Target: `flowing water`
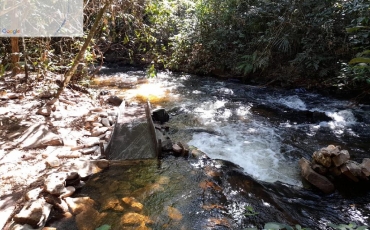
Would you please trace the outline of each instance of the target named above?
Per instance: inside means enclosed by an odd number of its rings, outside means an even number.
[[[124,98],[129,105],[149,98],[154,107],[165,107],[170,115],[169,127],[171,136],[174,141],[184,141],[204,152],[212,159],[220,159],[226,161],[164,158],[148,167],[147,172],[141,174],[142,170],[131,164],[132,173],[127,174],[127,168],[111,170],[98,176],[106,178],[102,182],[97,179],[81,193],[94,193],[94,187],[106,187],[113,181],[125,181],[125,177],[135,184],[134,174],[139,178],[147,176],[142,185],[129,185],[133,188],[126,195],[133,196],[138,189],[155,184],[162,177],[166,178],[167,184],[158,183],[162,188],[140,200],[146,208],[144,213],[152,218],[153,222],[150,226],[154,229],[242,229],[255,226],[262,229],[264,223],[274,221],[290,224],[298,224],[315,229],[327,229],[327,223],[348,223],[352,221],[362,225],[370,224],[370,188],[368,184],[357,188],[345,186],[331,195],[325,195],[319,191],[308,187],[302,182],[298,161],[302,156],[310,160],[313,152],[330,144],[338,145],[349,151],[352,160],[360,162],[366,157],[370,157],[370,105],[354,105],[347,101],[339,100],[306,91],[302,89],[284,90],[244,85],[234,80],[218,81],[212,78],[162,72],[157,77],[130,89],[117,90],[116,94]],[[96,82],[108,82],[112,77],[141,79],[146,74],[142,71],[132,70],[107,70]],[[181,218],[171,217],[169,206],[174,208],[181,213]],[[108,173],[116,172],[117,177]],[[250,211],[247,207],[252,207],[254,211]]]

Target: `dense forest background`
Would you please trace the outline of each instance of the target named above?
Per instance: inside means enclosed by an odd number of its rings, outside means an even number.
[[[150,74],[156,69],[162,69],[229,78],[239,77],[246,83],[275,86],[324,90],[328,92],[346,94],[358,99],[370,97],[370,46],[369,42],[370,24],[370,4],[368,0],[234,0],[138,0],[132,1],[113,0],[107,9],[77,71],[72,80],[88,84],[93,71],[91,65],[98,66],[104,63],[120,65],[136,65],[148,68]],[[10,38],[0,38],[0,76],[11,70],[23,71],[27,65],[27,69],[38,73],[38,77],[44,76],[48,71],[64,73],[69,69],[77,52],[81,49],[85,38],[28,38],[20,39],[17,45],[13,38],[13,46]],[[84,32],[88,33],[105,2],[97,0],[84,0]],[[19,51],[14,53],[14,46],[18,46]]]

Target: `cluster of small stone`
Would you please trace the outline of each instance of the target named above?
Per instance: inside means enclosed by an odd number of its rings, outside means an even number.
[[[100,108],[95,108],[89,111],[91,112],[84,118],[84,125],[85,129],[90,131],[92,137],[99,137],[99,139],[109,141],[110,138],[112,133],[113,126],[115,122],[117,114],[115,111],[106,112],[104,111]]]
[[[326,147],[314,152],[312,158],[312,163],[303,157],[299,162],[302,172],[302,176],[310,183],[321,190],[326,193],[331,193],[335,190],[335,186],[329,178],[345,178],[350,180],[354,182],[367,181],[369,180],[370,172],[370,158],[364,158],[361,164],[350,160],[350,156],[348,150],[341,150],[339,146],[330,145]]]
[[[13,217],[14,224],[9,228],[13,230],[20,229],[28,229],[39,228],[45,225],[45,223],[49,216],[52,208],[62,213],[67,217],[72,216],[73,210],[76,205],[76,200],[73,198],[69,198],[76,190],[81,188],[84,184],[84,182],[90,174],[95,173],[109,166],[109,161],[101,159],[103,160],[73,162],[64,166],[64,172],[58,172],[49,174],[44,180],[42,186],[29,191],[25,195],[24,199],[26,202],[20,212]],[[70,168],[70,172],[66,170]]]

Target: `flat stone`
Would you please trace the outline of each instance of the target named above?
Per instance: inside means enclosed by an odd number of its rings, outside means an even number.
[[[49,194],[45,194],[47,195],[44,195],[44,200],[45,198],[46,202],[52,205],[58,210],[63,211],[61,212],[65,213],[69,211],[67,203],[64,200],[57,196]]]
[[[45,161],[46,165],[49,167],[53,168],[57,167],[61,165],[61,162],[59,158],[55,156],[50,156],[46,158]]]
[[[54,195],[60,195],[63,191],[65,187],[65,181],[67,177],[66,173],[53,173],[47,177],[44,183],[44,190]]]
[[[104,125],[101,123],[97,122],[93,122],[92,125],[94,127],[101,127]]]
[[[82,139],[82,143],[87,147],[91,147],[97,145],[99,145],[100,141],[101,140],[97,137],[89,137]]]
[[[81,152],[77,151],[67,151],[69,152],[64,152],[58,153],[57,157],[61,159],[66,158],[70,159],[71,158],[78,158],[82,156]]]
[[[334,192],[335,188],[333,184],[325,177],[315,172],[311,167],[310,163],[307,159],[303,158],[301,158],[299,162],[301,168],[302,176],[310,183],[325,193],[330,193]]]
[[[108,118],[102,118],[101,120],[101,124],[106,127],[110,127],[111,126]]]
[[[42,188],[35,188],[37,189],[33,189],[27,192],[25,196],[25,200],[27,201],[32,200],[36,200],[38,199],[41,192],[42,192]]]
[[[36,200],[32,200],[27,202],[20,212],[13,217],[13,219],[16,223],[23,224],[27,224],[35,228],[42,227],[45,223],[51,211],[52,205],[48,204],[44,199],[40,199]]]
[[[17,99],[21,96],[19,94],[15,93],[7,93],[6,96],[10,99]]]
[[[90,116],[86,118],[85,117],[85,122],[94,122],[98,121],[98,116],[96,115],[92,115]]]
[[[72,186],[67,186],[69,187],[65,187],[62,191],[60,197],[63,198],[69,197],[73,195],[73,193],[77,190]]]
[[[96,127],[92,130],[92,134],[90,134],[94,137],[95,137],[99,136],[103,134],[107,131],[108,131],[108,128],[106,127],[99,127],[101,128]]]
[[[98,173],[98,172],[102,171],[102,168],[100,168],[93,162],[89,160],[72,159],[67,162],[63,164],[61,169],[59,170],[78,172],[78,174],[82,177],[80,178],[85,178],[92,174]]]
[[[342,165],[347,162],[350,158],[349,152],[346,150],[341,150],[338,154],[332,157],[332,161],[335,166],[338,167]]]
[[[353,181],[355,182],[359,182],[359,179],[351,173],[348,166],[347,168],[347,164],[345,164],[341,166],[340,169],[342,173],[343,174],[348,178]]]
[[[90,112],[101,112],[104,110],[100,107],[97,107],[90,109]]]
[[[361,164],[360,165],[362,173],[367,177],[369,177],[370,175],[370,158],[364,158]]]
[[[99,146],[92,146],[94,147],[86,148],[79,151],[84,155],[92,154],[99,149]]]
[[[49,117],[51,113],[51,111],[52,111],[50,106],[45,106],[47,107],[43,107],[39,109],[38,110],[36,113],[36,114],[46,116],[44,117]]]
[[[361,176],[361,168],[359,163],[352,161],[348,161],[346,164],[349,169],[349,170],[353,175],[357,177]]]
[[[71,148],[70,147],[62,146],[49,146],[42,152],[42,156],[45,158],[51,156],[56,156],[60,153],[67,152],[71,150]]]
[[[178,145],[177,144],[173,144],[172,149],[175,153],[179,153],[179,155],[182,151],[182,148]]]
[[[23,135],[19,138],[18,142],[21,143],[21,147],[27,149],[35,148],[39,148],[49,146],[59,146],[63,145],[63,141],[61,137],[60,136],[49,131],[47,126],[42,124],[35,124],[27,129]]]

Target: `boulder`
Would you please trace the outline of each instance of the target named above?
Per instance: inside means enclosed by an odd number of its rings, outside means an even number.
[[[338,154],[333,157],[332,156],[332,161],[335,166],[338,167],[342,165],[347,162],[350,158],[350,156],[347,150],[341,150]]]
[[[50,156],[46,158],[45,161],[46,165],[49,167],[53,168],[57,167],[61,165],[61,163],[60,159],[56,156]]]
[[[315,162],[327,168],[329,168],[331,165],[331,159],[330,155],[328,155],[326,151],[319,150],[314,152],[312,157],[314,161]]]
[[[47,177],[44,183],[44,190],[54,195],[60,195],[63,191],[65,187],[65,183],[67,176],[67,174],[65,173],[53,173]]]
[[[328,171],[327,168],[326,168],[323,166],[322,165],[313,163],[312,165],[312,169],[316,172],[322,175],[325,175],[327,172]]]
[[[33,189],[27,192],[25,196],[25,200],[27,201],[32,200],[37,200],[39,198],[41,191],[42,193],[42,188],[37,188]]]
[[[362,173],[367,177],[369,177],[370,175],[370,158],[364,158],[361,164],[360,165]]]
[[[361,175],[361,168],[358,163],[350,161],[340,167],[341,172],[348,178],[353,181],[355,182],[359,182],[358,176],[359,178]]]
[[[59,146],[63,145],[63,140],[60,136],[56,134],[51,132],[46,125],[40,124],[35,124],[27,129],[23,135],[19,138],[18,142],[21,143],[21,147],[27,149],[35,148],[39,148],[49,146]]]
[[[32,200],[28,201],[19,213],[15,215],[13,219],[16,223],[23,224],[27,224],[33,227],[34,228],[38,228],[43,227],[51,211],[52,205],[48,204],[44,199],[39,199],[37,200]]]
[[[107,100],[107,102],[111,104],[116,106],[120,106],[123,101],[122,99],[116,96],[110,96]]]
[[[335,189],[333,183],[331,182],[325,177],[315,172],[311,167],[310,163],[307,159],[303,158],[301,158],[299,162],[301,168],[302,176],[310,183],[325,193],[330,193],[334,192]]]
[[[172,150],[176,153],[181,154],[182,150],[182,149],[179,145],[175,144],[172,146]]]
[[[169,115],[165,109],[161,108],[159,109],[153,110],[152,114],[152,118],[154,122],[155,121],[163,123],[169,121]]]

